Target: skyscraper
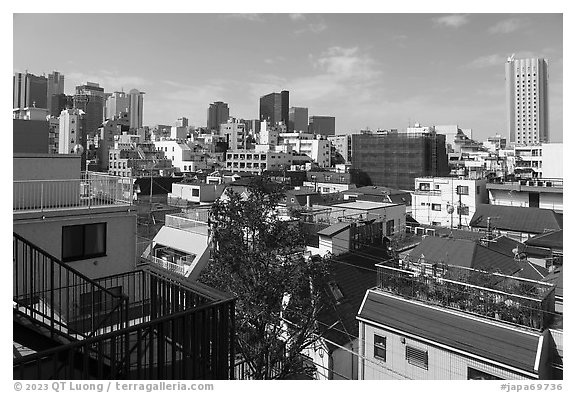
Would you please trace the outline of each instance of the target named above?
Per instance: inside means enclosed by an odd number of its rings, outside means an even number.
[[[505,69],[507,125],[511,142],[522,144],[535,144],[541,142],[547,142],[549,138],[548,117],[548,60],[543,58],[517,59],[513,55],[506,60]]]
[[[289,119],[288,128],[290,132],[294,131],[295,132],[308,132],[308,108],[300,107],[290,107],[289,110]]]
[[[280,93],[271,93],[260,98],[260,121],[266,120],[269,124],[276,125],[280,122],[284,122],[287,127],[289,123],[289,92],[285,90]]]
[[[207,111],[207,128],[210,130],[214,130],[219,131],[221,124],[227,123],[229,116],[229,111],[228,104],[222,101],[218,101],[211,104],[210,105]]]
[[[142,127],[143,123],[143,92],[141,92],[136,89],[131,89],[128,95],[129,99],[130,127],[130,129],[138,129]]]
[[[76,93],[74,96],[74,109],[80,109],[85,113],[84,117],[85,121],[85,135],[90,136],[96,134],[104,119],[104,110],[105,96],[104,89],[96,83],[88,82],[84,85],[76,86]]]
[[[129,98],[125,92],[114,92],[111,96],[107,98],[106,103],[106,119],[112,119],[119,116],[123,112],[128,113],[129,111],[130,102]]]
[[[29,107],[44,108],[48,108],[47,101],[47,79],[43,76],[38,76],[25,72],[27,73],[15,73],[13,79],[13,108],[25,108]]]
[[[308,132],[311,133],[325,135],[335,135],[335,117],[325,116],[311,116],[309,119],[309,123]]]
[[[63,75],[56,71],[48,75],[47,84],[47,108],[49,111],[51,116],[55,116],[56,117],[60,115],[61,111],[59,107],[59,95],[64,94],[64,75]]]

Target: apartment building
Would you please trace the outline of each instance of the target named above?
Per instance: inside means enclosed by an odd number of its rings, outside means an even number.
[[[241,149],[226,152],[226,169],[235,172],[248,172],[256,174],[260,173],[266,170],[276,170],[289,169],[292,164],[292,154],[281,152],[277,152],[265,150],[248,150]]]
[[[451,227],[456,227],[468,226],[478,204],[487,203],[486,179],[466,179],[447,177],[419,177],[414,180],[415,190],[412,199],[412,217],[421,224]]]

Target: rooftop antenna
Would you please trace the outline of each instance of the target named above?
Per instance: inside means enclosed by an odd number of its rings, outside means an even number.
[[[515,53],[514,53],[509,57],[508,57],[507,61],[510,62],[514,61],[514,59]]]

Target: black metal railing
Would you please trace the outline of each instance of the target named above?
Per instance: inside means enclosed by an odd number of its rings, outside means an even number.
[[[14,303],[19,317],[24,316],[49,329],[51,338],[67,336],[69,344],[59,345],[56,339],[50,349],[13,359],[13,376],[17,379],[234,379],[234,298],[201,284],[182,282],[180,279],[153,267],[92,280],[75,271],[18,235],[14,233]]]
[[[129,327],[13,360],[13,379],[187,379],[233,379],[234,375],[232,342],[234,331],[233,319],[234,307],[234,299],[226,299],[138,324]]]
[[[109,329],[120,329],[127,326],[127,298],[117,291],[112,291],[83,275],[15,233],[13,237],[13,295],[14,307],[31,318],[50,325],[53,337],[56,330],[84,339],[96,335],[99,331]]]

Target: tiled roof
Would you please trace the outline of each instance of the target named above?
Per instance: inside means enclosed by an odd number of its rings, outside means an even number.
[[[481,245],[471,240],[443,238],[430,236],[423,239],[423,241],[410,252],[409,256],[414,262],[423,255],[425,259],[432,263],[437,262],[442,262],[447,264],[488,271],[497,271],[507,275],[512,275],[520,270],[520,266],[511,257]]]
[[[343,296],[340,302],[336,301],[327,285],[322,300],[322,308],[318,317],[320,334],[328,340],[327,344],[332,349],[336,348],[330,341],[343,346],[354,340],[358,335],[358,324],[356,317],[366,291],[377,284],[377,276],[375,264],[379,260],[385,260],[384,249],[379,253],[374,249],[361,249],[352,253],[348,253],[337,256],[332,263],[331,278],[341,291]]]
[[[502,230],[508,230],[525,233],[543,233],[546,231],[562,229],[562,215],[553,211],[554,210],[525,207],[501,206],[497,205],[479,204],[473,216],[470,221],[470,226],[478,228],[487,228],[487,218],[490,217],[490,227]]]
[[[399,298],[383,293],[372,290],[368,292],[363,306],[359,313],[359,317],[388,327],[462,351],[529,372],[533,374],[536,360],[539,338],[538,334],[518,329],[514,329],[472,318],[463,315]]]
[[[563,230],[561,230],[545,233],[533,237],[524,242],[526,244],[532,246],[555,249],[563,249]]]
[[[563,295],[563,268],[561,267],[551,273],[542,280],[556,285],[555,295],[558,296],[562,297]]]

